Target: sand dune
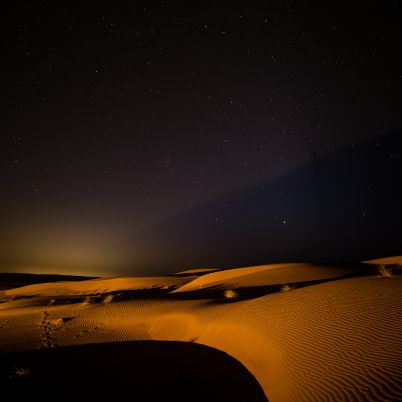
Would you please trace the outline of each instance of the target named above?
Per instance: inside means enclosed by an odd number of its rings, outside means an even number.
[[[376,274],[374,262],[366,271],[360,271],[361,265],[340,267],[308,264],[285,264],[218,271],[197,277],[121,278],[85,281],[74,284],[65,283],[44,285],[35,290],[30,286],[2,293],[0,307],[0,353],[61,346],[139,340],[178,341],[205,345],[225,352],[243,364],[261,385],[269,401],[402,401],[402,276],[397,268],[391,278],[384,278]],[[220,287],[224,289],[249,289],[249,298],[228,299],[221,293],[210,299],[199,288]],[[257,293],[252,297],[253,289],[285,283],[295,284],[297,289],[284,292],[274,291],[264,295]],[[70,291],[73,295],[105,292],[98,301],[86,303],[68,296]],[[161,289],[165,285],[177,290],[154,297],[153,289]],[[111,293],[126,291],[128,297],[106,300]],[[130,290],[142,288],[151,293],[141,293],[143,297],[131,296]],[[23,297],[24,293],[30,298],[11,300],[10,296]],[[300,282],[307,283],[304,287],[297,287]],[[188,293],[188,298],[176,297]],[[222,369],[221,376],[224,381],[225,373]],[[54,303],[48,302],[52,294]]]
[[[45,283],[36,284],[18,288],[6,290],[0,292],[0,298],[7,296],[57,296],[78,295],[97,294],[131,290],[154,289],[163,288],[167,289],[174,288],[190,281],[195,277],[188,276],[184,277],[174,276],[162,276],[160,277],[134,277],[112,278],[104,278],[75,282],[67,281],[63,282]]]
[[[0,291],[39,283],[44,283],[66,281],[79,281],[84,280],[95,279],[95,277],[85,277],[81,276],[61,275],[39,274],[13,273],[0,273]]]
[[[200,268],[196,269],[193,269],[176,272],[175,275],[203,275],[214,271],[218,271],[218,269],[210,268]]]
[[[365,261],[365,263],[374,264],[396,265],[398,265],[402,266],[402,256],[391,256],[393,257],[388,257],[371,260]]]
[[[293,264],[277,264],[231,269],[209,273],[183,285],[174,291],[176,293],[217,287],[226,289],[244,287],[270,286],[291,283],[295,283],[317,281],[336,278],[357,273],[361,267],[356,267],[338,266],[332,265],[326,266],[315,264],[307,264],[295,263]]]

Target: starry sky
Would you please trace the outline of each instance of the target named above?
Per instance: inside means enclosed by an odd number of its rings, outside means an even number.
[[[1,127],[0,271],[18,271],[106,275],[172,272],[187,268],[213,265],[218,267],[314,258],[314,246],[302,243],[310,253],[293,252],[304,238],[317,239],[339,221],[321,219],[317,209],[305,211],[302,205],[310,205],[305,170],[328,161],[330,179],[339,186],[331,194],[332,203],[356,185],[341,178],[352,169],[358,178],[369,154],[371,166],[384,157],[387,169],[352,197],[360,202],[350,210],[350,220],[331,237],[331,242],[340,246],[316,258],[332,260],[335,252],[347,259],[344,230],[398,231],[401,195],[397,189],[402,121],[401,1],[357,1],[350,5],[306,0],[230,2],[141,1],[110,3],[106,6],[45,1],[21,2],[5,6],[1,14],[4,113]],[[368,201],[380,183],[395,203],[386,217],[377,215],[384,205]],[[402,251],[394,243],[389,250],[384,240],[377,239],[378,253]],[[268,230],[273,239],[280,239],[273,253],[264,238]],[[365,257],[368,244],[362,242],[353,258]],[[285,200],[274,198],[282,194],[281,184],[292,197]],[[301,219],[301,215],[316,223],[315,232]],[[350,159],[347,170],[332,162]],[[319,202],[333,210],[327,199]],[[248,232],[260,222],[258,232]],[[350,221],[357,213],[360,217],[354,224]]]

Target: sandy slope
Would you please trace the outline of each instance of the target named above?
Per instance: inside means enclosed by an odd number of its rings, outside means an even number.
[[[349,268],[338,268],[306,264],[298,265],[280,265],[256,267],[214,272],[183,283],[180,292],[162,297],[144,297],[121,301],[117,298],[112,301],[106,296],[98,302],[64,304],[70,291],[86,293],[115,291],[114,284],[120,292],[126,287],[139,289],[141,285],[132,278],[111,280],[105,280],[101,287],[93,284],[101,280],[80,282],[81,287],[77,288],[70,284],[60,284],[55,302],[48,306],[49,298],[38,297],[8,301],[0,304],[0,348],[2,352],[78,344],[133,340],[170,340],[200,343],[226,352],[241,362],[257,379],[270,401],[402,401],[402,275],[397,274],[390,278],[383,278],[375,274],[339,279],[342,275],[351,273]],[[203,299],[203,293],[194,291],[205,286],[240,287],[266,286],[272,284],[319,280],[333,278],[330,282],[314,284],[286,292],[276,292],[247,300]],[[167,279],[156,278],[154,283],[142,282],[144,287],[179,286],[181,277],[167,277]],[[55,289],[51,283],[48,290],[41,286],[39,294],[49,296]],[[193,290],[192,298],[184,299],[177,298],[187,290]],[[2,296],[5,301],[18,293],[6,292]],[[38,294],[30,286],[25,288],[26,294]],[[24,296],[21,287],[19,297]]]
[[[402,256],[391,256],[393,257],[388,257],[371,260],[365,261],[365,263],[376,264],[394,265],[398,265],[402,266]]]
[[[9,296],[13,297],[17,296],[58,296],[81,295],[116,292],[125,290],[138,290],[164,288],[166,289],[180,286],[195,278],[190,276],[183,277],[175,276],[164,276],[160,277],[134,277],[112,278],[105,278],[74,282],[66,281],[67,282],[44,283],[36,284],[18,288],[6,290],[0,292],[0,297]]]
[[[292,264],[276,264],[250,267],[240,268],[214,272],[202,276],[178,288],[175,292],[195,291],[200,289],[221,287],[219,288],[231,288],[265,286],[322,280],[344,276],[356,272],[356,269],[339,266],[325,266],[313,264],[305,264],[296,263]]]
[[[193,269],[176,272],[175,275],[203,275],[210,272],[217,271],[217,269],[209,268],[196,268],[198,269]]]

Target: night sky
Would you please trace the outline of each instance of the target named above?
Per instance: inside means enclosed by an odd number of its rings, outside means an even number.
[[[42,272],[107,275],[173,272],[192,267],[224,267],[281,261],[314,260],[331,261],[369,258],[402,251],[401,139],[402,135],[402,5],[400,1],[355,1],[353,9],[338,2],[301,1],[211,2],[160,1],[111,2],[108,7],[82,2],[78,5],[62,2],[15,2],[2,10],[3,115],[0,142],[1,167],[0,228],[0,271]]]

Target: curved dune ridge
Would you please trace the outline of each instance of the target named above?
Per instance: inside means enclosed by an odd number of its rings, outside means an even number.
[[[365,263],[374,264],[380,264],[393,265],[397,265],[402,266],[402,256],[391,256],[393,257],[388,257],[376,259],[372,260],[364,261]]]
[[[23,288],[11,294],[19,296],[12,301],[9,293],[2,293],[0,307],[0,353],[61,346],[137,340],[177,341],[202,344],[225,352],[242,363],[258,381],[270,401],[402,401],[402,276],[398,267],[386,279],[375,272],[376,262],[371,262],[367,271],[359,272],[360,265],[339,267],[309,264],[284,264],[217,271],[198,277],[176,277],[137,279],[127,277],[126,290],[139,289],[140,284],[150,290],[171,286],[175,290],[160,297],[153,297],[153,293],[146,297],[111,297],[110,292],[124,293],[124,278],[105,279],[102,286],[93,286],[98,280],[80,282],[79,291],[86,295],[106,289],[103,294],[79,300],[67,297],[70,284],[60,284],[56,294],[50,299],[54,284],[44,285],[38,297],[28,285],[25,299]],[[220,287],[224,289],[249,289],[249,298],[226,298],[223,293],[211,299],[197,289]],[[257,293],[253,296],[252,289],[285,283],[297,286],[263,295]],[[189,298],[176,298],[181,294],[189,294]],[[300,282],[308,284],[298,288]],[[226,374],[221,371],[222,381]]]
[[[341,266],[326,266],[315,264],[297,263],[291,264],[277,264],[231,269],[209,273],[184,284],[173,292],[175,293],[193,291],[211,288],[234,288],[247,287],[270,286],[293,283],[316,281],[325,280],[353,274],[357,273],[357,268]]]
[[[176,272],[175,275],[203,275],[214,271],[218,271],[218,269],[210,268],[198,268],[196,269],[192,269]]]

